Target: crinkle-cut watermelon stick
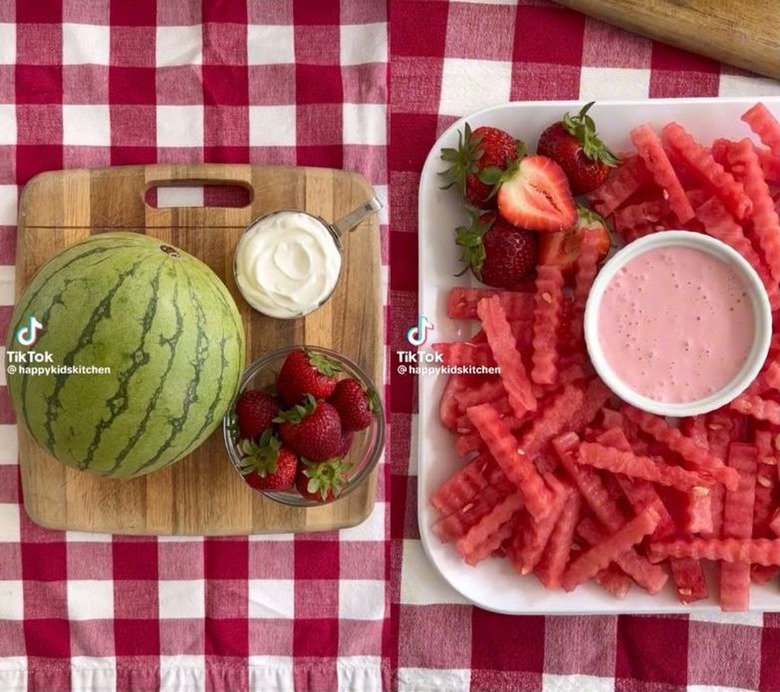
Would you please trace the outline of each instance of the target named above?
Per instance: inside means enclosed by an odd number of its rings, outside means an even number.
[[[499,377],[495,379],[486,380],[471,388],[459,392],[455,394],[455,399],[459,410],[464,414],[468,407],[495,400],[506,396],[506,391]]]
[[[578,463],[609,471],[613,473],[619,473],[686,491],[696,487],[701,487],[703,491],[715,482],[713,478],[709,476],[707,471],[693,471],[670,465],[657,461],[650,457],[637,455],[632,452],[625,452],[595,443],[581,442],[577,459]]]
[[[745,539],[725,538],[721,539],[693,538],[659,542],[651,542],[648,546],[648,557],[652,563],[658,563],[668,558],[681,558],[688,557],[697,559],[718,560],[734,563],[752,563],[767,566],[780,565],[780,539]]]
[[[757,134],[763,144],[769,148],[774,156],[780,158],[780,123],[772,114],[763,103],[757,103],[741,116],[741,120],[747,123],[753,132]]]
[[[604,217],[608,217],[619,208],[644,185],[652,179],[650,174],[641,157],[635,154],[631,154],[621,158],[622,163],[618,166],[602,185],[588,195],[588,200],[593,208]]]
[[[512,548],[510,552],[515,570],[522,575],[526,575],[533,571],[539,561],[564,507],[571,488],[562,484],[553,474],[549,473],[543,476],[553,495],[551,510],[547,516],[538,521],[527,515],[520,523],[514,537]]]
[[[680,181],[659,138],[649,124],[643,124],[633,129],[630,134],[631,139],[644,163],[658,186],[662,188],[668,196],[669,206],[681,223],[686,223],[695,216],[694,210],[687,197]]]
[[[776,425],[780,425],[780,403],[770,399],[766,399],[757,394],[744,393],[729,403],[729,408],[740,413],[747,415],[759,421],[766,421]]]
[[[615,211],[613,215],[613,229],[622,235],[630,242],[644,236],[665,228],[664,218],[669,212],[668,203],[662,199],[652,199],[625,206]]]
[[[576,412],[581,406],[584,400],[584,392],[577,386],[571,383],[554,395],[551,402],[542,408],[541,412],[531,421],[529,428],[520,438],[517,449],[532,459],[554,438],[566,430]]]
[[[559,267],[551,265],[540,265],[537,269],[532,347],[532,361],[531,380],[538,384],[552,385],[556,380],[558,372],[557,366],[558,360],[558,335],[564,298],[563,292],[564,280]]]
[[[665,418],[645,412],[625,404],[620,410],[627,419],[637,424],[641,430],[663,444],[671,450],[679,454],[689,468],[707,470],[717,480],[722,483],[728,488],[735,489],[738,483],[738,473],[724,465],[722,461],[700,447],[690,438],[683,435],[679,429],[671,426]]]
[[[456,395],[469,389],[469,383],[467,377],[461,374],[452,374],[446,382],[439,404],[439,417],[442,424],[446,429],[453,431],[457,430],[457,424],[459,413]]]
[[[670,569],[679,601],[684,604],[689,604],[709,597],[709,592],[701,561],[690,558],[670,559]]]
[[[634,548],[629,549],[615,557],[614,562],[641,587],[653,594],[660,592],[668,581],[668,574],[659,566],[650,564],[646,558],[638,554]],[[587,517],[581,521],[577,527],[577,533],[590,545],[596,545],[606,539],[609,533],[600,528],[591,518]],[[617,530],[623,525],[619,525],[613,530]],[[659,507],[653,507],[657,511]],[[644,509],[636,513],[640,514]]]
[[[523,501],[519,492],[513,492],[500,502],[462,537],[455,544],[456,549],[468,564],[473,565],[486,558],[495,550],[510,536],[509,531],[502,531],[516,512],[523,508]]]
[[[485,289],[456,286],[450,289],[447,310],[448,317],[452,319],[478,319],[477,306],[482,299],[498,295],[508,320],[524,320],[529,322],[533,319],[534,303],[534,296],[532,292],[512,291],[506,291],[495,289]]]
[[[773,442],[774,434],[768,430],[756,430],[754,435],[755,445],[758,451],[758,463],[756,475],[755,498],[753,517],[753,537],[768,537],[770,533],[768,527],[774,505],[774,494],[777,477],[777,460]]]
[[[741,226],[736,222],[728,211],[716,197],[712,197],[696,209],[696,216],[704,225],[705,232],[730,246],[742,255],[753,267],[761,279],[767,292],[772,310],[780,309],[780,291],[776,282],[772,280],[769,270],[759,256],[746,236]]]
[[[745,191],[752,203],[752,219],[754,232],[763,253],[763,257],[776,284],[780,281],[780,220],[778,216],[753,145],[750,140],[744,139],[731,147],[728,153],[728,158],[734,176],[743,184]]]
[[[587,299],[598,271],[598,264],[600,257],[600,240],[597,233],[586,232],[582,235],[579,255],[577,259],[576,270],[574,280],[573,299],[570,330],[576,346],[584,341],[583,327],[583,320]]]
[[[535,573],[544,586],[549,589],[561,587],[561,580],[569,559],[571,552],[575,529],[581,512],[581,498],[578,492],[570,491],[557,522],[548,540],[541,558],[535,569]]]
[[[430,345],[433,352],[442,353],[442,363],[446,366],[466,366],[495,367],[496,364],[491,350],[488,344],[473,344],[469,342],[437,342]]]
[[[597,416],[602,410],[612,394],[605,384],[596,375],[589,380],[584,389],[584,399],[582,405],[572,414],[570,426],[573,432],[582,432],[586,426],[590,425]]]
[[[432,529],[442,543],[454,541],[463,536],[508,495],[514,491],[514,486],[506,480],[498,485],[488,485],[471,498],[458,510],[440,519],[433,524]]]
[[[489,453],[484,453],[475,457],[463,466],[434,492],[430,499],[430,503],[443,517],[457,511],[465,505],[478,493],[490,484],[500,483],[505,476]]]
[[[647,506],[654,505],[659,510],[660,522],[653,536],[656,540],[672,534],[676,529],[674,522],[668,510],[651,482],[639,479],[632,479],[623,475],[614,476],[635,512],[639,512]],[[612,427],[603,432],[596,438],[596,442],[623,451],[632,451],[631,445],[623,430],[617,427]]]
[[[652,506],[647,508],[630,520],[616,532],[612,534],[603,541],[590,548],[573,560],[564,573],[562,580],[562,586],[567,591],[571,591],[578,585],[594,576],[616,559],[654,531],[660,519],[656,509]]]
[[[722,532],[723,538],[750,539],[752,534],[758,452],[754,445],[731,443],[727,463],[739,473],[739,485],[734,491],[726,490]],[[720,570],[720,604],[723,611],[746,611],[749,605],[750,563],[723,563]]]
[[[615,564],[611,563],[608,568],[599,572],[593,577],[593,581],[603,588],[609,593],[619,599],[624,599],[630,590],[634,581]]]
[[[534,395],[531,383],[520,353],[516,348],[514,336],[498,296],[492,296],[479,302],[477,310],[496,362],[501,369],[502,380],[516,417],[520,418],[527,412],[537,410],[537,401]]]
[[[529,457],[518,451],[516,439],[491,404],[487,403],[468,409],[468,414],[488,449],[508,478],[519,488],[527,510],[536,520],[542,520],[551,510],[552,494]]]
[[[702,181],[709,186],[732,214],[739,220],[743,220],[749,217],[752,208],[752,204],[742,185],[714,159],[710,151],[703,146],[679,124],[674,121],[664,126],[662,130],[662,138],[663,144],[675,152],[684,162],[688,166],[699,175]]]
[[[572,432],[568,432],[554,439],[552,443],[554,449],[560,460],[562,465],[574,482],[583,498],[598,520],[608,529],[614,531],[625,522],[625,517],[614,498],[610,494],[597,472],[592,468],[578,465],[575,460],[577,450],[581,444],[578,435]]]
[[[774,185],[780,184],[780,158],[773,155],[771,151],[754,145],[754,149],[766,183]],[[725,166],[729,165],[728,162],[728,152],[737,142],[724,138],[719,138],[713,141],[711,148],[711,152],[716,161]]]

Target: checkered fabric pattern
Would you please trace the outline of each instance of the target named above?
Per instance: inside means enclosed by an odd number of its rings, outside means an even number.
[[[387,8],[381,0],[260,0],[229,2],[98,0],[0,1],[0,330],[4,341],[14,297],[15,226],[18,191],[35,174],[45,170],[157,162],[212,162],[327,166],[359,171],[373,183],[380,197],[387,198]],[[31,523],[21,505],[15,422],[4,383],[0,380],[0,690],[80,691],[107,690],[352,690],[368,692],[389,687],[389,465],[381,465],[377,506],[367,521],[355,529],[317,534],[224,538],[138,538],[46,530]],[[382,237],[387,238],[387,213],[382,218]],[[382,253],[386,278],[387,242]]]
[[[402,692],[445,690],[588,692],[772,690],[780,690],[780,616],[773,614],[662,616],[525,617],[500,615],[472,607],[440,578],[423,553],[417,522],[417,407],[414,378],[397,376],[392,380],[393,628],[399,644],[394,661],[397,687]],[[393,218],[391,234],[391,353],[407,349],[406,330],[417,323],[417,191],[424,160],[439,135],[456,119],[478,109],[511,101],[621,99],[697,96],[764,96],[780,94],[780,82],[760,78],[625,32],[542,0],[427,1],[391,0],[391,114],[390,189]]]

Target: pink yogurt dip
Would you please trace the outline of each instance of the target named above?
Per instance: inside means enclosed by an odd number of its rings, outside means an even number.
[[[651,249],[632,259],[616,273],[605,289],[598,314],[598,337],[605,359],[618,377],[635,392],[655,401],[673,403],[687,403],[702,399],[721,389],[735,378],[747,359],[753,344],[755,332],[754,315],[747,289],[736,270],[718,258],[696,248],[671,246]]]

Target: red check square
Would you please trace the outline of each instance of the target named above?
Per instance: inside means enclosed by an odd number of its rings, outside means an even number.
[[[109,97],[111,105],[124,104],[156,105],[156,86],[155,71],[149,68],[120,66],[110,66],[109,71]]]
[[[71,654],[69,624],[67,619],[25,619],[24,624],[24,633],[27,656],[36,656],[54,658],[68,658]]]
[[[21,552],[23,576],[24,580],[51,581],[65,581],[67,577],[66,547],[64,542],[40,543],[34,543],[23,540],[21,547]]]
[[[243,618],[237,619],[220,619],[206,618],[205,623],[205,655],[246,657],[248,650],[248,631],[247,620]]]
[[[314,579],[330,579],[337,580],[339,576],[339,544],[335,542],[301,539],[295,539],[295,580]]]
[[[338,619],[313,619],[309,620],[295,617],[294,625],[292,654],[297,659],[305,657],[336,657],[338,650]]]
[[[617,636],[617,654],[615,672],[616,682],[636,680],[648,683],[656,683],[685,688],[687,681],[688,659],[688,622],[686,618],[665,617],[660,618],[637,616],[621,616],[618,620]],[[636,654],[641,646],[641,655]]]
[[[293,20],[296,25],[338,25],[340,21],[340,4],[339,0],[323,0],[313,3],[308,0],[293,0]]]
[[[17,2],[15,19],[17,23],[33,23],[37,24],[46,23],[54,23],[59,24],[62,20],[62,0],[42,0],[34,2]]]
[[[306,104],[335,104],[340,106],[342,99],[342,82],[340,69],[336,66],[309,65],[297,64],[296,69],[296,94],[298,106]]]
[[[114,541],[112,549],[114,580],[149,580],[156,581],[159,577],[157,554],[157,543],[153,540],[145,539],[125,542]]]
[[[62,82],[62,67],[58,65],[17,65],[15,75],[16,92],[15,97],[17,104],[40,104],[61,103],[63,99]]]
[[[249,102],[248,79],[248,69],[246,65],[208,65],[204,64],[201,69],[203,84],[203,101],[206,106],[248,106]]]
[[[159,656],[160,647],[159,626],[157,621],[153,619],[126,619],[116,618],[114,622],[115,650],[117,656]]]
[[[154,26],[157,20],[156,3],[146,2],[137,3],[111,2],[110,24],[114,26]]]
[[[248,541],[244,539],[231,539],[207,538],[204,542],[204,576],[208,579],[237,579],[246,580],[248,576]]]
[[[530,616],[520,618],[486,611],[474,608],[471,631],[480,633],[478,637],[472,637],[472,651],[471,664],[474,669],[534,672],[544,670],[544,617]]]

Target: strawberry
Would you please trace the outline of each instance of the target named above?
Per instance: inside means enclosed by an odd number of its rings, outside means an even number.
[[[341,369],[339,363],[321,354],[304,347],[293,351],[288,356],[283,363],[278,376],[276,386],[281,400],[290,407],[302,402],[308,393],[316,399],[327,399],[332,393],[336,384],[335,376]]]
[[[353,378],[346,378],[337,382],[335,389],[328,401],[337,409],[340,417],[342,430],[347,432],[365,429],[371,424],[373,417],[378,409],[378,394],[373,388],[365,389],[359,381]]]
[[[279,414],[279,404],[275,397],[261,390],[245,390],[239,397],[235,406],[235,411],[240,437],[247,439],[258,439],[265,430],[272,427],[273,419]]]
[[[350,432],[342,432],[342,436],[339,449],[337,451],[335,456],[339,457],[343,457],[347,455],[351,448],[354,438],[354,432],[348,431]]]
[[[537,259],[537,235],[511,225],[507,221],[493,213],[480,214],[478,210],[469,209],[470,223],[469,227],[458,227],[456,243],[463,248],[462,260],[478,280],[487,285],[499,288],[512,289],[518,287],[535,268]]]
[[[459,191],[466,201],[477,207],[495,207],[495,200],[493,194],[493,185],[498,174],[524,154],[524,144],[506,132],[494,127],[481,126],[472,132],[467,122],[463,131],[458,133],[458,148],[443,148],[441,154],[442,160],[451,166],[440,173],[445,182],[444,189],[457,185]]]
[[[560,165],[569,181],[572,192],[575,196],[587,193],[599,187],[607,178],[611,169],[618,163],[618,159],[597,136],[594,120],[586,113],[595,102],[589,102],[573,117],[567,112],[561,121],[552,124],[543,131],[538,141],[537,153],[553,159]]]
[[[346,475],[352,464],[345,463],[341,458],[333,458],[316,464],[303,459],[294,483],[298,491],[303,497],[322,502],[330,502],[338,497],[347,483]]]
[[[560,166],[551,159],[543,156],[536,155],[526,157],[513,164],[498,178],[498,213],[512,225],[528,230],[546,232],[554,232],[563,230],[574,225],[577,216],[575,204],[565,175]]]
[[[285,490],[293,487],[298,467],[298,459],[296,455],[282,445],[278,438],[272,434],[271,429],[267,429],[263,434],[258,442],[250,440],[243,440],[238,444],[243,456],[239,465],[239,469],[246,483],[256,490]]]
[[[302,403],[280,413],[275,422],[280,423],[279,436],[285,445],[300,456],[313,461],[323,461],[335,456],[341,447],[342,437],[341,423],[338,412],[334,406],[322,400],[317,400],[309,393]]]
[[[576,225],[572,228],[556,233],[540,234],[539,245],[539,264],[548,265],[557,265],[566,277],[572,276],[576,268],[578,258],[580,253],[581,241],[583,233],[595,233],[599,235],[601,260],[607,255],[611,248],[611,235],[603,218],[595,212],[586,208],[578,206],[578,217]]]

